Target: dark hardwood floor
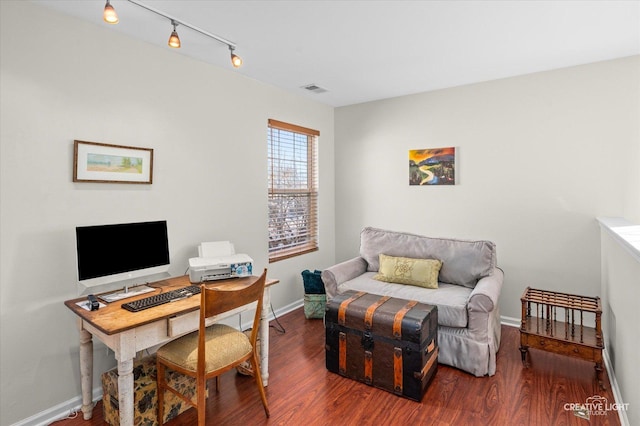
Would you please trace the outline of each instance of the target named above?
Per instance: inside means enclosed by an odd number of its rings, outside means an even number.
[[[589,397],[600,396],[615,403],[605,371],[606,390],[601,390],[596,386],[593,363],[530,349],[531,367],[523,369],[519,349],[519,329],[503,325],[501,345],[497,360],[497,371],[494,376],[480,378],[441,364],[434,379],[420,404],[328,372],[325,367],[323,320],[306,320],[301,308],[278,319],[287,331],[283,334],[277,331],[271,321],[270,377],[267,392],[271,414],[269,420],[265,416],[253,378],[230,372],[220,378],[220,391],[209,397],[207,409],[207,424],[212,425],[399,425],[403,424],[426,425],[620,425],[617,411],[592,415],[586,421],[565,408],[566,404],[584,404]],[[84,421],[81,414],[76,418],[55,422],[55,426],[77,426],[104,425],[101,401],[94,408],[92,420]],[[196,425],[196,410],[190,409],[164,425],[169,426]]]

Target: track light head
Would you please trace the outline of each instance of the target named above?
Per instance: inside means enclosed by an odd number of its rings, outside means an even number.
[[[111,24],[116,24],[120,21],[115,10],[111,4],[110,5],[110,0],[106,0],[106,2],[103,14],[103,20],[108,23]]]
[[[234,47],[230,45],[229,46],[231,60],[231,62],[234,68],[238,68],[242,66],[243,62],[241,57],[237,56],[234,52]]]
[[[180,48],[181,46],[180,40],[176,30],[177,23],[176,22],[172,20],[171,22],[173,26],[173,30],[168,41],[168,45],[173,48]]]

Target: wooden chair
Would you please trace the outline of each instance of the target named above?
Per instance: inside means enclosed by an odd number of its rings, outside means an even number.
[[[233,283],[216,288],[206,288],[202,286],[199,330],[179,338],[164,345],[157,351],[158,413],[159,424],[162,426],[164,394],[165,390],[172,392],[189,404],[197,408],[198,426],[205,426],[206,381],[215,377],[217,383],[219,375],[248,360],[251,364],[267,418],[269,415],[269,410],[260,370],[256,349],[256,343],[263,304],[263,296],[266,279],[267,269],[253,284],[241,286]],[[252,331],[250,337],[232,327],[218,323],[205,327],[206,318],[252,303],[257,302]],[[196,379],[196,403],[168,385],[165,372],[166,367]]]

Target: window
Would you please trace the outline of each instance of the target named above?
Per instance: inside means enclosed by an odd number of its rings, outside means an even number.
[[[268,177],[269,235],[269,262],[273,262],[317,250],[318,246],[318,229],[317,206],[318,199],[317,178],[317,145],[318,131],[270,119],[268,123]]]

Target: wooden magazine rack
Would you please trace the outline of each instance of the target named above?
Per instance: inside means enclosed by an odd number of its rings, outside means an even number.
[[[605,388],[602,380],[603,364],[603,358],[602,351],[604,347],[601,326],[601,320],[602,310],[600,298],[575,295],[550,291],[534,289],[527,287],[521,299],[522,305],[522,318],[520,330],[521,340],[520,350],[523,364],[527,366],[527,354],[530,347],[595,362],[596,378],[601,389]],[[585,326],[583,322],[594,314],[595,327]]]

